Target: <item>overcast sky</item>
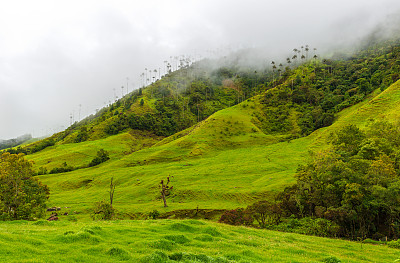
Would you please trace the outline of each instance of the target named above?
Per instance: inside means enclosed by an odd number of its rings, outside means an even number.
[[[140,75],[145,67],[154,69],[163,68],[163,61],[177,55],[200,54],[206,55],[208,50],[226,46],[239,47],[256,47],[268,50],[272,57],[280,52],[307,44],[322,50],[327,47],[349,43],[363,36],[379,23],[384,23],[388,16],[393,16],[400,8],[400,0],[336,0],[332,1],[314,0],[242,0],[184,0],[102,1],[98,0],[60,1],[55,0],[13,1],[0,0],[0,139],[6,139],[16,137],[25,133],[41,136],[69,126],[71,113],[77,121],[113,100],[115,88],[119,97],[129,77],[129,89],[140,84]]]

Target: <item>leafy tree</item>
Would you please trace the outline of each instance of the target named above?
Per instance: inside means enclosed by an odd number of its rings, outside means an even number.
[[[15,155],[16,154],[3,153],[0,157],[0,219],[5,220],[13,220],[20,219],[31,220],[40,217],[44,214],[45,204],[49,196],[49,190],[47,186],[42,184],[38,179],[33,177],[34,173],[32,169],[32,163],[24,159],[23,154]]]
[[[268,224],[279,224],[282,213],[279,203],[273,203],[269,201],[265,200],[264,201],[260,201],[253,204],[246,208],[249,212],[258,223],[261,228],[265,228]]]

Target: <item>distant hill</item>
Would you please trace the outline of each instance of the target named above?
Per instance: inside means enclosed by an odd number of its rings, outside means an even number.
[[[24,135],[23,135],[13,139],[3,140],[0,139],[0,150],[14,147],[18,146],[32,139],[32,137],[30,134],[26,134]]]

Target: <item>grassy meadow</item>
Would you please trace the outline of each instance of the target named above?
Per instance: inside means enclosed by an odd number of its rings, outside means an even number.
[[[57,222],[38,221],[34,222],[21,221],[8,222],[0,224],[0,262],[7,262],[144,262],[148,263],[157,262],[230,262],[340,262],[397,262],[400,258],[400,251],[381,245],[364,244],[357,242],[308,236],[242,227],[238,227],[197,220],[145,220],[135,221],[125,220],[123,221],[95,222],[86,223],[61,221]]]

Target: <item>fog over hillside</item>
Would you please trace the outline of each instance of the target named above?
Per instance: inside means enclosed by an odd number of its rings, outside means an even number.
[[[328,53],[333,48],[352,46],[368,34],[375,31],[382,35],[390,35],[393,22],[400,7],[400,2],[396,0],[319,1],[315,0],[254,1],[193,1],[153,1],[45,1],[10,1],[3,3],[0,13],[0,139],[15,138],[22,134],[31,133],[36,138],[68,127],[71,121],[76,121],[94,112],[123,94],[140,86],[140,75],[145,68],[156,69],[159,74],[164,72],[164,61],[180,55],[190,56],[196,59],[243,48],[256,48],[259,58],[271,60],[278,58],[295,47],[307,44],[318,49],[318,53]]]

